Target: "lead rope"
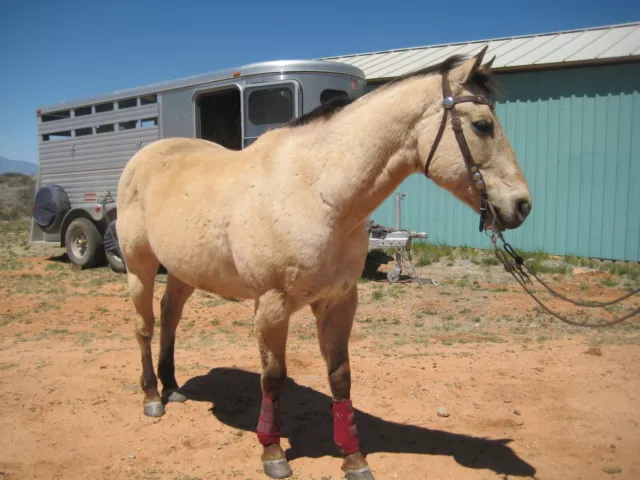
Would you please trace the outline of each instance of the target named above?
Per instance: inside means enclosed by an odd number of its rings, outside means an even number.
[[[640,292],[640,288],[633,290],[619,298],[606,302],[593,302],[585,303],[577,301],[559,293],[546,284],[535,272],[528,267],[521,256],[517,254],[510,244],[505,241],[501,233],[490,228],[484,230],[493,244],[496,256],[502,263],[506,271],[510,273],[528,294],[548,313],[566,323],[575,326],[591,328],[597,328],[614,325],[622,322],[640,313],[640,307],[619,318],[608,321],[602,321],[597,323],[583,322],[577,322],[564,317],[550,309],[539,300],[536,295],[527,288],[526,283],[533,283],[528,275],[530,275],[540,282],[548,291],[557,297],[576,305],[589,308],[609,306],[626,299]],[[498,239],[503,243],[502,250],[498,244]]]

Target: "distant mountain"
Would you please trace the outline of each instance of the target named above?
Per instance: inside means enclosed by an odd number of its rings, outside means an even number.
[[[9,173],[19,173],[32,176],[36,176],[38,172],[38,165],[33,163],[22,161],[17,161],[8,159],[4,157],[0,156],[0,174]]]

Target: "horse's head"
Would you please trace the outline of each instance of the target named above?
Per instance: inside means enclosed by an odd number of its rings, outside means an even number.
[[[454,107],[450,108],[451,102],[443,101],[437,117],[439,123],[447,108],[447,117],[440,141],[434,143],[433,116],[424,124],[429,133],[419,134],[419,151],[425,171],[433,181],[479,212],[481,207],[483,190],[481,181],[484,181],[488,203],[486,225],[494,223],[493,211],[503,228],[514,229],[521,225],[531,210],[532,202],[527,183],[494,109],[488,100],[488,96],[492,91],[491,62],[481,65],[486,48],[481,53],[453,68],[443,70],[444,81],[441,85],[441,99],[450,96],[454,98]],[[455,117],[459,118],[462,135],[454,133]],[[460,142],[468,144],[469,154],[465,160],[464,147]],[[480,172],[475,173],[474,162]]]

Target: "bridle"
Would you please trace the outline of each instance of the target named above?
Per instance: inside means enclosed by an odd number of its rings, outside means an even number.
[[[493,226],[500,222],[495,211],[488,201],[488,196],[485,183],[479,168],[475,162],[467,144],[462,127],[462,123],[454,105],[461,103],[470,102],[487,105],[493,110],[494,106],[494,102],[489,98],[477,95],[461,96],[454,97],[450,87],[447,72],[443,72],[442,77],[442,84],[443,98],[442,105],[444,109],[443,115],[440,126],[427,159],[424,173],[427,178],[430,178],[428,170],[433,157],[445,130],[448,113],[451,112],[451,121],[453,130],[467,168],[470,182],[479,191],[481,196],[480,215],[480,222],[479,229],[481,233],[485,228],[485,221],[487,208],[491,208],[493,216]],[[503,229],[498,224],[498,230]]]
[[[429,167],[446,127],[448,113],[451,112],[451,122],[454,133],[468,171],[470,183],[480,192],[481,197],[479,230],[486,233],[492,242],[496,256],[503,265],[506,271],[510,273],[529,295],[546,311],[560,320],[571,325],[594,328],[614,325],[634,316],[640,313],[639,307],[623,316],[613,320],[604,322],[577,322],[566,318],[552,311],[539,300],[534,293],[527,288],[526,283],[532,283],[530,275],[539,281],[550,293],[559,298],[578,306],[587,307],[605,307],[615,304],[640,292],[640,288],[633,290],[619,298],[606,302],[593,302],[585,303],[574,300],[555,291],[540,278],[536,274],[504,239],[502,233],[503,229],[500,221],[493,206],[489,201],[485,183],[479,168],[475,162],[467,144],[462,127],[462,123],[455,108],[456,104],[467,102],[488,105],[493,111],[495,103],[489,98],[482,96],[453,96],[446,71],[442,75],[443,106],[444,110],[440,126],[426,161],[424,175],[429,178]],[[493,221],[489,226],[484,225],[488,208],[492,211]],[[503,244],[501,249],[498,244],[498,239]]]

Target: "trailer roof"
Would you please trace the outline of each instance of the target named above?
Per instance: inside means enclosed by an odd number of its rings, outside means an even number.
[[[219,70],[203,74],[191,76],[129,89],[125,89],[90,97],[56,103],[39,107],[42,112],[73,108],[92,104],[112,101],[120,99],[164,92],[196,85],[234,79],[234,72],[240,72],[239,78],[264,74],[304,72],[330,73],[354,76],[365,80],[364,72],[359,68],[339,62],[321,60],[279,60],[253,63],[237,67]]]

